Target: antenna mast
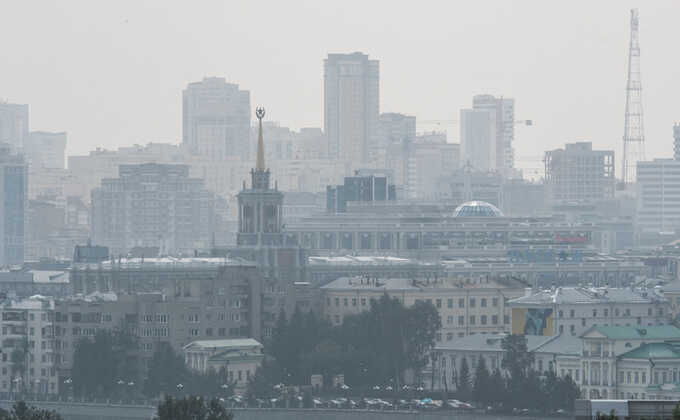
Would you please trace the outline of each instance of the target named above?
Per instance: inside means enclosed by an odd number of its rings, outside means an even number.
[[[644,148],[644,134],[642,100],[641,95],[642,91],[640,69],[639,20],[638,9],[631,9],[630,34],[626,96],[625,117],[623,143],[622,180],[624,185],[633,183],[636,179],[636,166],[637,162],[645,159]]]

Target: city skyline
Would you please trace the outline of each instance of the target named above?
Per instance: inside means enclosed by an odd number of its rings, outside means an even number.
[[[395,5],[389,21],[380,19],[381,6],[350,4],[341,9],[302,3],[287,8],[281,5],[233,5],[233,10],[213,5],[204,9],[191,9],[179,4],[139,6],[131,3],[113,6],[73,8],[74,3],[45,4],[42,16],[32,16],[33,7],[20,5],[0,18],[2,36],[25,32],[22,41],[7,46],[7,52],[0,60],[7,76],[0,83],[2,100],[31,105],[31,130],[68,131],[69,137],[68,154],[82,154],[99,146],[111,148],[149,141],[181,142],[181,90],[188,83],[217,75],[252,92],[251,106],[267,103],[271,119],[294,128],[323,126],[323,60],[328,53],[360,51],[381,62],[380,111],[415,115],[421,120],[453,120],[476,93],[516,98],[516,118],[535,120],[534,127],[517,127],[515,144],[518,168],[541,167],[535,160],[542,152],[572,141],[592,141],[597,148],[614,149],[620,157],[625,99],[625,65],[627,57],[629,12],[632,2],[580,3],[583,7],[547,6],[533,2],[506,4],[498,2],[494,8],[431,3],[415,12]],[[640,10],[643,97],[645,110],[647,158],[671,156],[672,123],[679,119],[673,114],[673,99],[680,91],[670,80],[680,69],[680,64],[668,53],[666,40],[676,38],[672,15],[679,5],[668,1]],[[419,125],[418,130],[445,128],[451,141],[458,141],[458,126]],[[50,31],[51,37],[33,37],[32,24]],[[306,17],[293,32],[288,24],[298,15]],[[131,63],[113,72],[114,64]],[[523,16],[543,16],[541,20],[527,19]],[[291,44],[304,47],[289,51]],[[227,22],[228,15],[240,17]]]

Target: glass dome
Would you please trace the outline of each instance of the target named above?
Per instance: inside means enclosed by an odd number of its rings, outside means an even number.
[[[471,202],[466,202],[458,206],[454,211],[453,216],[456,217],[504,217],[502,211],[495,206],[487,202],[481,201],[469,201]]]

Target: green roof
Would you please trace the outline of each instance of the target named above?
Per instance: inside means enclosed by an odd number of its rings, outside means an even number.
[[[616,326],[599,326],[593,327],[584,333],[582,336],[586,335],[591,331],[596,331],[612,339],[629,339],[633,340],[638,339],[656,339],[660,340],[669,339],[680,339],[680,329],[672,325],[664,325],[662,326],[642,326],[638,327]]]
[[[680,347],[677,346],[670,343],[648,343],[621,355],[620,358],[633,359],[642,359],[646,360],[651,359],[659,359],[680,358]]]

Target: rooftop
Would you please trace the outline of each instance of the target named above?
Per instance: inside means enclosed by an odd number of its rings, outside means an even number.
[[[534,291],[529,295],[517,298],[508,302],[513,306],[535,305],[570,304],[591,304],[614,303],[648,303],[661,302],[665,300],[662,296],[652,289],[613,288],[603,287],[598,288],[592,287],[559,287],[553,289]]]
[[[641,359],[645,360],[656,359],[667,359],[669,358],[680,359],[680,348],[678,344],[670,343],[646,343],[635,349],[621,355],[620,358],[631,359]]]
[[[344,256],[310,256],[308,261],[310,265],[405,265],[409,264],[428,265],[434,265],[437,263],[431,263],[404,258],[389,256],[356,256],[346,255]]]
[[[469,201],[460,205],[454,210],[453,215],[455,217],[504,217],[502,211],[495,206],[487,202],[481,201]]]
[[[619,339],[623,340],[628,339],[632,340],[641,339],[652,339],[663,340],[680,339],[680,329],[672,325],[664,325],[660,326],[648,326],[639,328],[624,326],[596,326],[592,327],[582,334],[582,338],[588,335],[592,332],[597,332],[611,339]]]
[[[458,289],[467,289],[478,288],[482,289],[515,288],[520,289],[524,287],[524,284],[512,279],[494,279],[484,278],[460,280],[461,279],[439,278],[392,278],[380,279],[358,276],[353,277],[341,277],[321,287],[321,289],[338,291],[345,290],[380,291],[384,292],[391,291],[404,291]]]
[[[221,266],[253,266],[254,263],[238,258],[192,257],[160,257],[156,258],[123,258],[119,260],[115,259],[101,262],[102,263],[74,263],[73,267],[80,270],[89,269],[93,270],[130,269],[146,269],[169,268],[215,268]]]
[[[579,355],[582,351],[582,344],[580,338],[569,335],[538,336],[526,335],[528,351],[543,353],[552,353],[566,355]],[[473,351],[479,352],[484,351],[502,351],[501,343],[506,334],[476,334],[459,338],[453,341],[436,345],[436,350]]]
[[[262,347],[262,344],[256,340],[251,338],[244,338],[242,339],[226,339],[204,340],[200,340],[194,341],[184,346],[184,350],[193,347],[218,350],[237,349],[258,347]]]

